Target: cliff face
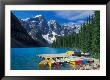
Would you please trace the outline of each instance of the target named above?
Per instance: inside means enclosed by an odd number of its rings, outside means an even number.
[[[19,20],[24,28],[25,28],[29,35],[32,35],[30,36],[34,39],[38,38],[36,37],[39,36],[39,35],[43,37],[50,45],[57,39],[57,36],[67,36],[73,34],[78,33],[80,29],[80,25],[76,25],[72,22],[60,24],[57,20],[52,19],[48,20],[46,20],[46,16],[45,16],[41,14],[39,15],[38,15],[30,17],[23,19],[19,19]]]
[[[44,39],[43,38],[42,36],[38,36],[35,41],[34,39],[33,39],[31,35],[29,35],[25,29],[21,24],[21,23],[16,16],[12,13],[11,14],[11,46],[12,48],[17,47],[42,47],[49,46],[48,42]]]

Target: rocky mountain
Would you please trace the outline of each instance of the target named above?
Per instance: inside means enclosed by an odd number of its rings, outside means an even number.
[[[12,13],[11,14],[11,46],[12,48],[19,47],[40,47],[49,46],[48,42],[39,34],[38,36],[38,32],[34,32],[37,34],[33,34],[29,35],[28,31],[31,32],[29,31],[33,32],[36,31],[32,28],[34,27],[28,27],[30,26],[29,24],[27,28],[26,26],[26,29],[23,27],[21,23],[16,16]],[[25,25],[27,25],[26,23]]]
[[[23,27],[27,30],[28,34],[35,40],[37,39],[36,35],[39,36],[39,35],[43,37],[49,44],[52,44],[55,39],[56,41],[56,36],[61,36],[70,35],[74,33],[78,33],[79,29],[79,26],[73,25],[69,25],[67,24],[61,25],[55,20],[51,20],[47,21],[43,15],[37,15],[34,17],[23,19],[21,19],[20,22],[21,22]]]
[[[37,33],[38,32],[40,31],[43,35],[48,33],[49,28],[46,20],[43,15],[38,15],[36,16],[31,18],[21,19],[21,22],[24,27],[24,29],[25,27],[28,32],[29,32],[33,29],[35,29]]]

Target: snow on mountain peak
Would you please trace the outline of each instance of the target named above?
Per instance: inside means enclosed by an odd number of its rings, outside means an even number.
[[[54,36],[58,35],[56,33],[52,31],[52,36],[50,37],[49,35],[51,34],[42,35],[43,38],[50,44],[52,44],[54,40],[55,41],[56,41],[56,37]]]
[[[70,23],[64,23],[63,26],[68,26],[68,30],[70,28],[75,28],[79,29],[81,25],[79,24],[77,24],[73,22],[68,22]]]
[[[21,21],[24,26],[27,30],[29,33],[31,30],[31,33],[30,33],[33,38],[36,39],[35,36],[37,33],[37,32],[41,32],[40,33],[45,40],[50,44],[51,44],[56,40],[56,36],[62,36],[69,35],[75,32],[78,33],[80,29],[80,25],[77,25],[77,24],[73,22],[65,23],[61,25],[55,20],[54,19],[50,20],[47,22],[44,16],[40,15],[36,15],[36,16],[31,18],[21,19],[23,21]]]
[[[62,25],[66,26],[73,27],[76,25],[74,22],[70,22],[69,23],[65,23]]]
[[[56,40],[55,36],[51,37],[50,38],[48,33],[47,35],[42,35],[43,38],[50,44],[52,44],[54,40]]]
[[[32,20],[34,21],[30,21],[34,23],[35,22],[37,21]]]
[[[49,19],[48,24],[52,24],[56,23],[56,20],[50,20]]]
[[[23,21],[26,21],[30,19],[28,18],[24,19],[20,19]]]
[[[56,33],[52,31],[53,36],[54,35],[58,35]]]
[[[35,18],[43,16],[41,15],[36,15]]]

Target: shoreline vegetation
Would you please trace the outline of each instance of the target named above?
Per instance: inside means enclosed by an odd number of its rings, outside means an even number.
[[[82,51],[82,52],[86,53],[84,52],[89,52],[91,56],[92,56],[98,59],[100,58],[100,11],[95,11],[93,15],[88,17],[85,23],[81,25],[81,29],[80,29],[79,33],[75,33],[70,35],[64,36],[58,36],[56,37],[56,41],[53,42],[51,47],[54,48],[59,48],[57,47],[61,48],[65,48],[64,47],[68,48],[72,48],[73,50],[76,49],[81,49]]]
[[[85,19],[84,23],[80,25],[79,30],[78,28],[79,32],[77,34],[76,32],[69,34],[65,35],[61,35],[55,34],[57,35],[51,34],[53,33],[47,35],[47,32],[50,32],[45,25],[46,24],[45,18],[41,17],[35,18],[32,19],[38,19],[36,20],[39,25],[44,19],[44,21],[41,26],[37,25],[37,27],[36,29],[33,21],[31,21],[34,24],[30,25],[32,26],[32,29],[30,29],[30,35],[29,33],[21,23],[17,17],[12,13],[11,14],[11,43],[12,41],[11,46],[13,48],[30,48],[35,47],[33,48],[39,47],[43,47],[56,48],[68,48],[68,51],[61,51],[65,53],[61,53],[56,51],[57,49],[54,51],[52,48],[52,52],[46,49],[41,49],[41,54],[39,55],[37,54],[37,58],[40,57],[41,59],[37,64],[37,69],[39,65],[39,69],[42,70],[46,70],[44,69],[51,70],[63,70],[62,67],[64,67],[66,70],[67,68],[63,66],[68,66],[70,68],[68,69],[77,70],[99,70],[100,68],[100,11],[94,11],[94,14]],[[55,38],[54,40],[50,39],[48,40],[52,40],[53,41],[51,44],[46,40],[49,38],[53,38],[54,36]],[[31,61],[33,57],[32,55],[29,61]],[[40,50],[39,48],[37,53],[40,52]],[[51,26],[52,28],[57,26]],[[61,29],[57,32],[59,32],[63,29]],[[21,67],[21,62],[19,62],[19,63]],[[34,52],[32,53],[36,54],[36,52]],[[45,36],[44,36],[44,32],[46,33],[45,34]],[[67,31],[68,33],[68,29],[66,29]],[[14,66],[16,65],[16,61],[15,64]],[[29,21],[31,19],[30,17]],[[75,25],[74,28],[76,28]],[[44,30],[43,32],[43,29],[46,29]],[[51,33],[53,31],[52,29]],[[43,38],[46,37],[44,38],[48,38],[46,39]],[[50,52],[50,54],[46,54],[49,53]],[[19,59],[17,61],[19,61],[20,57]],[[31,65],[33,63],[32,61]],[[26,59],[27,61],[27,56]],[[36,65],[34,65],[35,66],[36,68]],[[27,25],[29,25],[28,23]],[[58,25],[57,27],[59,27]],[[27,53],[26,51],[25,53]],[[38,30],[40,31],[37,31]],[[30,52],[31,54],[31,51]],[[55,53],[57,54],[54,54]],[[15,59],[15,56],[14,57]],[[46,30],[46,32],[45,31]],[[34,56],[35,57],[35,55]]]
[[[69,65],[70,67],[70,69],[75,70],[99,70],[100,68],[100,13],[99,11],[95,11],[93,15],[88,17],[85,23],[81,25],[81,29],[80,29],[79,33],[74,33],[69,35],[63,36],[56,36],[56,40],[52,43],[51,47],[54,48],[70,48],[73,50],[68,52],[73,54],[68,56],[67,52],[63,54],[46,54],[38,55],[38,56],[43,59],[42,60],[39,64],[39,68],[41,69],[45,69],[46,64],[48,66],[48,70],[54,70],[54,68],[55,66],[55,69],[60,70],[61,70],[62,66]],[[79,51],[75,54],[74,55],[74,51],[77,49],[78,50],[79,48]],[[87,52],[87,56],[86,54]]]

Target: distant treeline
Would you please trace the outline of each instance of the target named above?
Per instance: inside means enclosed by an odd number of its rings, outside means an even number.
[[[71,48],[75,49],[73,48],[78,48],[82,50],[84,52],[90,52],[91,54],[92,55],[93,55],[98,58],[100,57],[100,11],[95,11],[93,15],[92,16],[88,16],[88,17],[84,24],[81,25],[81,29],[80,29],[79,33],[74,33],[70,35],[66,36],[57,36],[57,37],[56,41],[53,42],[52,47],[64,47]]]

